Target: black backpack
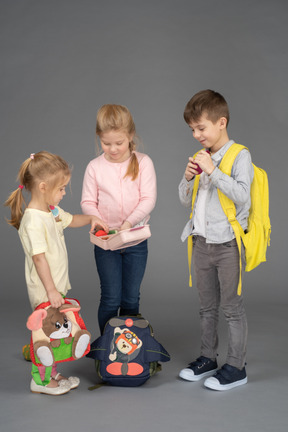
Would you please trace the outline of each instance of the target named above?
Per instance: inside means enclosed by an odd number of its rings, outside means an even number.
[[[115,386],[133,387],[142,385],[153,375],[159,370],[161,370],[161,366],[158,362],[166,362],[170,360],[170,356],[160,343],[156,341],[153,335],[153,329],[147,320],[142,317],[122,316],[112,318],[106,323],[103,334],[91,344],[91,350],[86,356],[95,359],[97,373],[104,383],[108,383]]]

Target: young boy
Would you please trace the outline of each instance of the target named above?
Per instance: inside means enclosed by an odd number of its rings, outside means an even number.
[[[188,236],[193,235],[193,268],[199,296],[200,308],[201,346],[200,357],[179,373],[180,377],[189,381],[197,381],[206,376],[205,387],[217,390],[227,390],[246,383],[247,379],[245,367],[247,336],[247,324],[242,295],[237,294],[239,278],[239,253],[233,230],[219,202],[217,188],[235,203],[237,220],[246,231],[250,205],[250,188],[254,173],[250,153],[243,149],[236,158],[231,171],[231,177],[223,173],[218,167],[225,153],[234,142],[228,138],[227,127],[229,120],[229,111],[227,103],[222,95],[212,90],[204,90],[194,95],[185,107],[184,119],[191,129],[194,137],[204,147],[194,158],[190,157],[182,180],[179,186],[179,197],[182,204],[187,207],[191,206],[193,179],[198,174],[197,167],[201,168],[199,188],[192,213],[192,217],[186,225],[181,237],[184,242]],[[217,333],[219,306],[223,312],[228,325],[228,351],[225,364],[218,370],[217,359],[218,337]],[[246,269],[244,248],[242,252],[242,269]]]

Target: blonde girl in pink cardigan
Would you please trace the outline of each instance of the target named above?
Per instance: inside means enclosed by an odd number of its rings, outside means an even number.
[[[83,213],[95,215],[111,228],[122,230],[137,226],[146,224],[156,203],[156,176],[152,160],[146,155],[136,151],[135,138],[136,131],[133,119],[129,111],[125,106],[117,105],[103,105],[97,113],[96,131],[103,153],[88,163],[84,176],[81,205]],[[98,312],[98,320],[101,334],[107,321],[113,316],[122,315],[137,315],[139,311],[140,287],[145,271],[148,252],[146,239],[138,245],[114,251],[102,249],[95,245],[94,250],[96,265],[100,280],[101,296]]]

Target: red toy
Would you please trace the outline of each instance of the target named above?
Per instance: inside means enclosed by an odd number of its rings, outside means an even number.
[[[197,174],[201,174],[202,172],[203,171],[197,163],[193,162],[196,166],[197,164],[197,168],[194,169],[197,171]],[[205,151],[210,154],[210,152],[207,148]]]
[[[103,230],[99,230],[94,234],[98,237],[102,237],[101,236],[109,234],[105,231]]]

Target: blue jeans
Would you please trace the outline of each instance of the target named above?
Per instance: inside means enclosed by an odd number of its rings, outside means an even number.
[[[116,251],[104,250],[95,245],[94,251],[96,264],[100,280],[101,296],[98,312],[98,320],[101,333],[102,334],[107,321],[114,316],[118,316],[118,310],[120,315],[137,315],[139,312],[140,286],[143,278],[146,266],[148,253],[147,240],[146,240],[137,245]]]

